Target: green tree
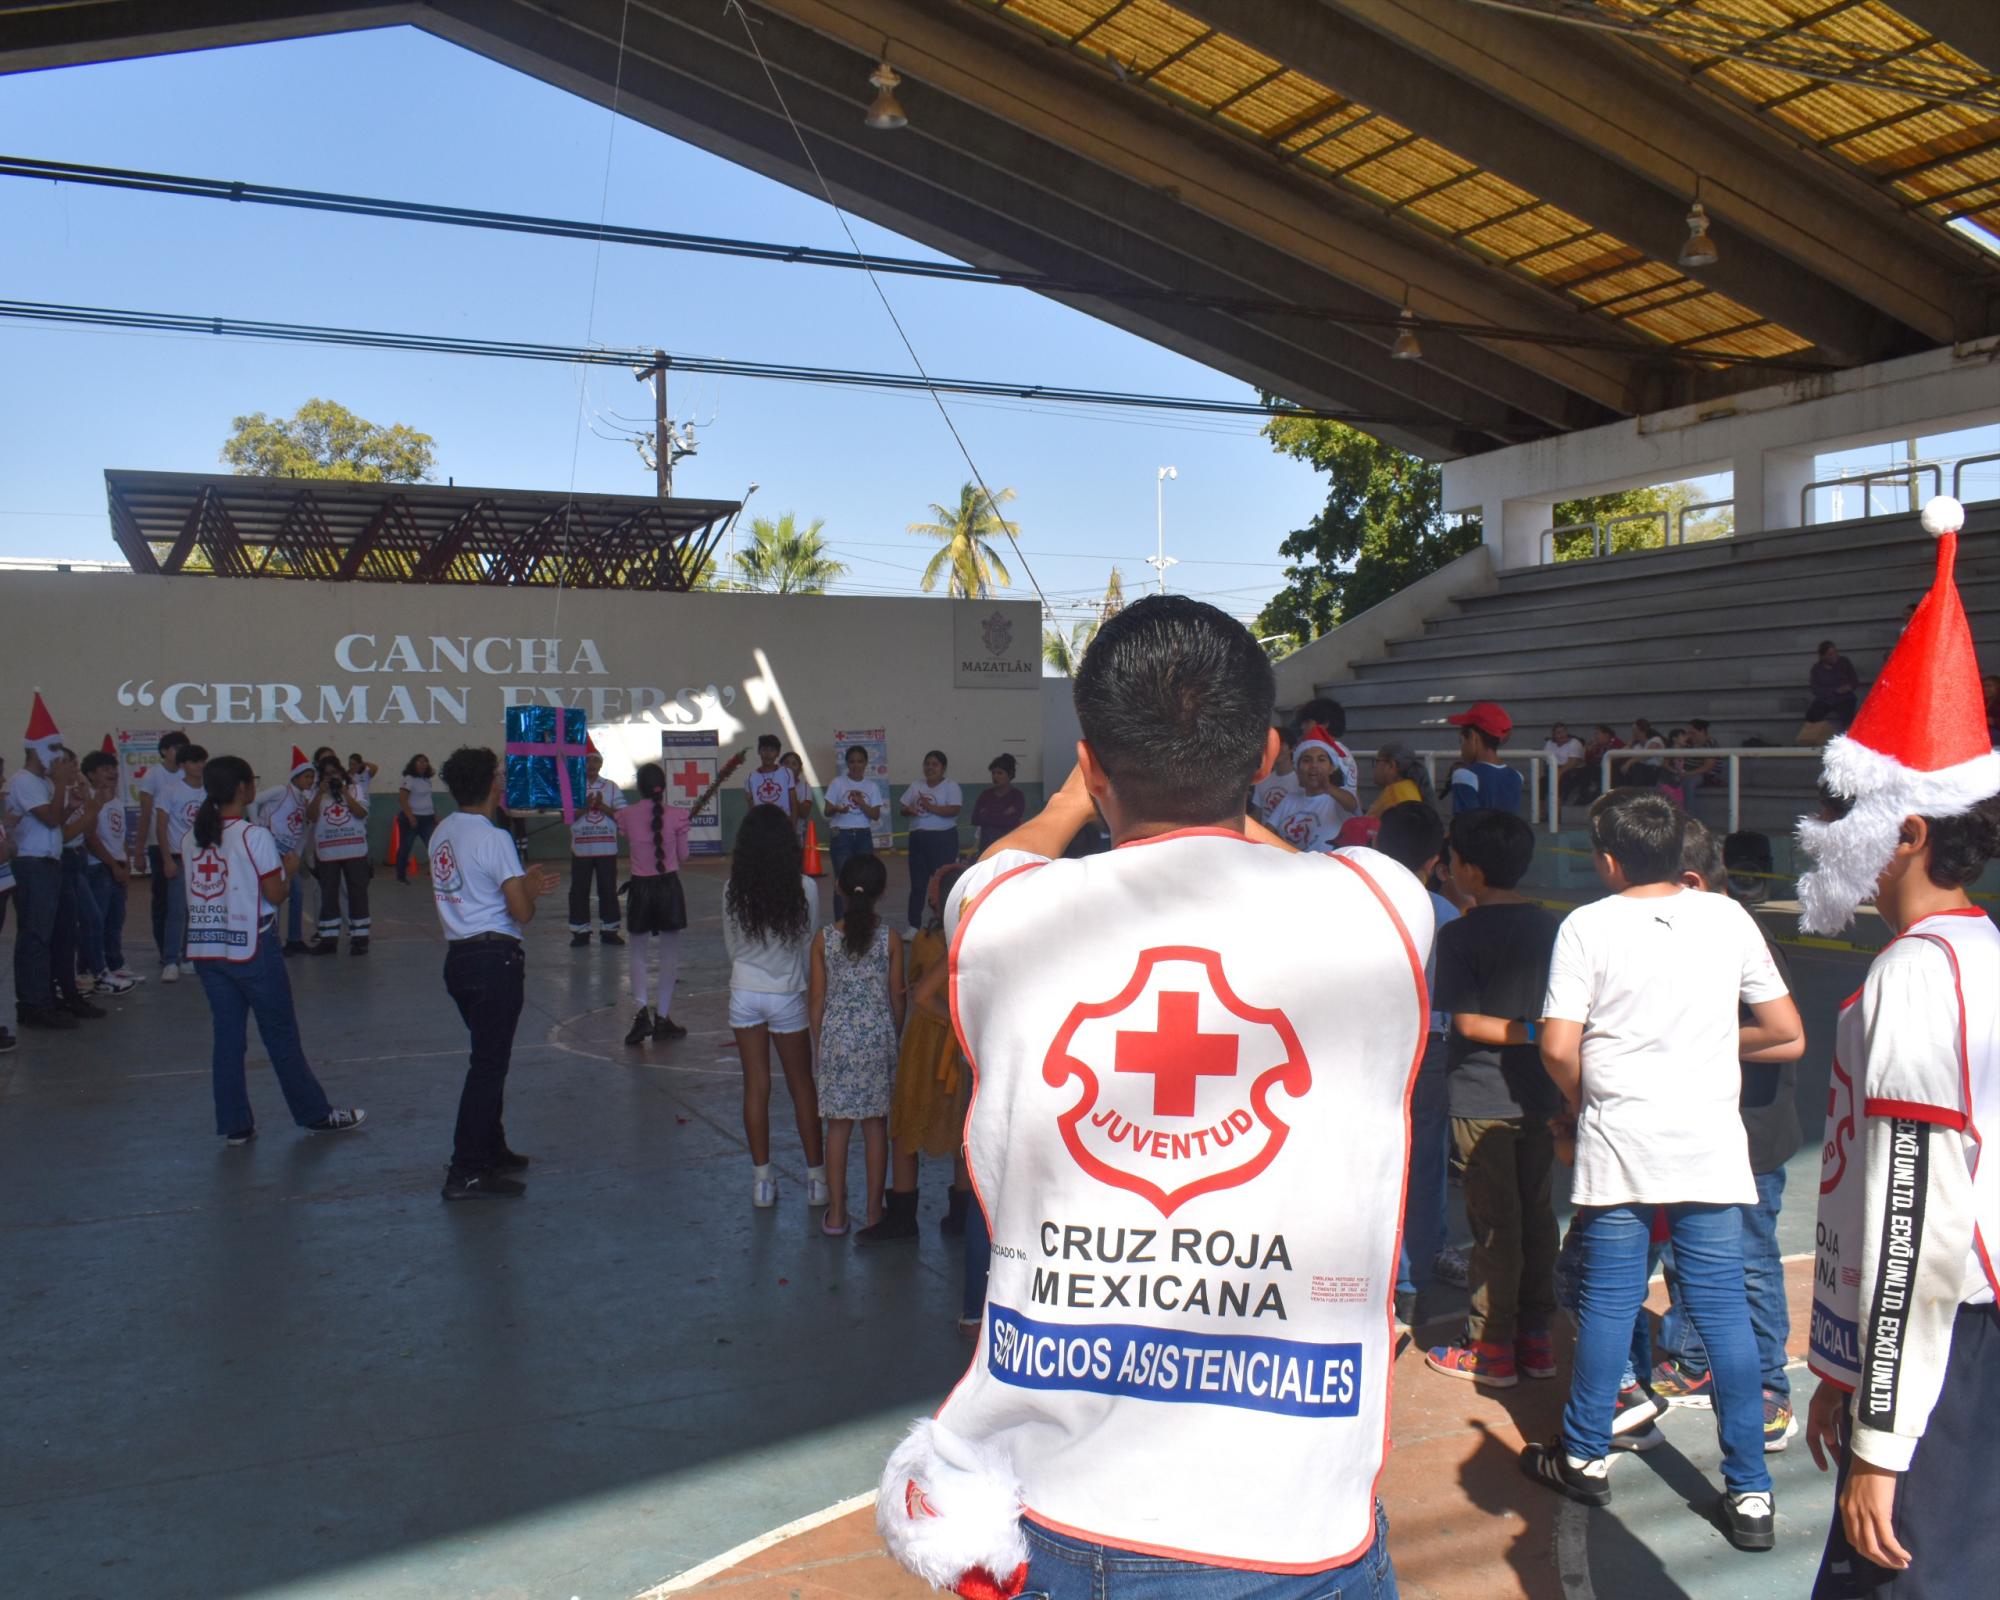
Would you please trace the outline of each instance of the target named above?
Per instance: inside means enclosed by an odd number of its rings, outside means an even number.
[[[1558,503],[1554,509],[1552,527],[1561,530],[1553,539],[1556,562],[1590,558],[1593,554],[1662,548],[1664,543],[1686,536],[1687,543],[1728,536],[1733,532],[1733,511],[1725,506],[1683,520],[1681,514],[1696,503],[1696,490],[1690,483],[1680,482],[1614,492],[1606,495]]]
[[[829,583],[847,573],[848,566],[830,557],[822,535],[824,519],[816,519],[803,530],[796,525],[794,514],[788,511],[777,518],[759,517],[752,520],[750,544],[735,553],[733,563],[739,586],[746,589],[779,594],[823,594]]]
[[[1074,624],[1067,635],[1055,626],[1045,626],[1042,651],[1045,664],[1062,676],[1073,676],[1100,627],[1123,606],[1122,573],[1113,567],[1104,596],[1090,616]]]
[[[1328,474],[1327,503],[1309,525],[1288,535],[1279,549],[1289,559],[1284,586],[1265,607],[1254,625],[1258,635],[1305,643],[1440,568],[1479,543],[1481,534],[1477,521],[1448,522],[1442,510],[1440,467],[1403,453],[1336,421],[1275,417],[1263,430],[1275,449]]]
[[[261,412],[235,418],[220,457],[240,475],[391,482],[425,481],[434,463],[435,439],[399,423],[384,427],[366,421],[335,402],[314,397],[288,419],[271,419]]]
[[[925,592],[934,591],[941,576],[947,580],[947,593],[954,597],[981,598],[997,587],[1011,586],[1011,575],[994,546],[997,539],[1018,535],[1018,525],[1002,520],[998,508],[1016,498],[1013,488],[1003,488],[990,497],[975,481],[963,484],[957,506],[930,505],[935,521],[909,524],[907,532],[936,540],[941,546],[924,570],[920,584]]]

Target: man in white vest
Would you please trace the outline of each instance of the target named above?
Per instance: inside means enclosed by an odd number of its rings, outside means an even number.
[[[1816,1463],[1840,1467],[1838,1510],[1813,1592],[1817,1600],[1939,1600],[1991,1593],[2000,1581],[2000,1462],[1992,1432],[2000,1407],[2000,1317],[1995,1306],[2000,1247],[2000,1161],[1982,1148],[2000,1129],[2000,929],[1966,892],[2000,851],[2000,755],[1991,746],[1973,640],[1952,575],[1963,508],[1943,496],[1923,508],[1923,526],[1939,540],[1936,577],[1847,732],[1827,745],[1821,781],[1828,803],[1820,819],[1801,822],[1801,840],[1816,864],[1799,885],[1806,932],[1836,933],[1868,896],[1894,936],[1838,1016],[1817,1225],[1810,1365],[1819,1378],[1806,1433]]]
[[[1271,667],[1247,630],[1214,608],[1177,596],[1132,604],[1103,626],[1077,675],[1078,768],[1054,800],[963,875],[949,902],[952,1013],[975,1078],[967,1162],[994,1244],[986,1314],[970,1369],[934,1421],[921,1422],[888,1463],[877,1518],[894,1555],[920,1576],[965,1595],[1300,1600],[1333,1592],[1395,1593],[1375,1484],[1386,1452],[1398,1231],[1408,1157],[1408,1094],[1429,1026],[1423,970],[1433,931],[1429,898],[1408,871],[1370,849],[1301,856],[1245,816],[1245,798],[1276,757]],[[1101,817],[1117,848],[1085,859],[1060,859],[1075,835]]]

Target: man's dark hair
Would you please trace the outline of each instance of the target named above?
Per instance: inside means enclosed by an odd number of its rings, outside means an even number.
[[[1432,807],[1417,801],[1404,801],[1388,808],[1382,814],[1374,847],[1412,872],[1417,872],[1441,853],[1444,836],[1443,825]]]
[[[1620,788],[1607,792],[1594,802],[1588,816],[1593,849],[1610,856],[1619,866],[1629,887],[1677,880],[1682,869],[1682,837],[1686,818],[1682,812],[1654,789]]]
[[[441,775],[456,804],[463,809],[474,809],[484,804],[491,792],[492,783],[499,765],[499,758],[492,749],[485,747],[460,747],[447,758],[441,770]]]
[[[1832,639],[1823,639],[1816,647],[1816,655],[1822,656],[1830,649],[1836,648],[1836,641]]]
[[[1246,627],[1217,608],[1182,596],[1149,596],[1122,609],[1102,625],[1074,678],[1073,700],[1082,733],[1125,808],[1145,820],[1200,825],[1242,815],[1245,794],[1259,773],[1270,728],[1275,685],[1271,664]]]
[[[1680,871],[1696,875],[1710,892],[1727,892],[1726,859],[1722,837],[1693,816],[1684,817]]]
[[[86,754],[81,760],[80,769],[81,774],[87,777],[104,767],[118,765],[118,757],[100,749]]]
[[[768,733],[758,738],[756,747],[760,754],[766,750],[779,751],[782,747],[782,741],[776,736]]]
[[[1963,815],[1943,818],[1926,818],[1929,835],[1928,877],[1937,888],[1948,889],[1967,887],[1977,881],[1988,862],[2000,856],[2000,794],[1983,800]]]
[[[161,734],[157,742],[157,749],[162,753],[185,746],[190,742],[184,731],[174,730]]]
[[[1347,715],[1340,701],[1330,697],[1320,696],[1307,701],[1298,708],[1293,719],[1294,729],[1301,731],[1316,724],[1338,740],[1344,740],[1347,728]]]
[[[844,761],[850,761],[857,755],[861,756],[864,761],[868,761],[870,753],[867,748],[859,745],[851,745],[844,754]]]
[[[1762,905],[1770,896],[1770,876],[1774,870],[1774,856],[1771,841],[1766,834],[1753,830],[1742,830],[1728,835],[1723,842],[1723,859],[1728,878],[1727,891],[1732,898],[1747,905]]]
[[[181,748],[179,760],[183,764],[204,764],[210,757],[206,748],[188,741]]]
[[[1476,809],[1454,815],[1449,829],[1453,860],[1462,859],[1480,870],[1489,887],[1506,890],[1515,888],[1525,875],[1534,855],[1534,831],[1518,814],[1492,809]]]

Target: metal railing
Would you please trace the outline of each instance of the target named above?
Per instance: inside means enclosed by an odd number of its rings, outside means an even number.
[[[1965,501],[1966,497],[1963,491],[1965,469],[1969,466],[1975,466],[1993,463],[2000,463],[2000,452],[1961,458],[1954,464],[1952,493],[1954,498]]]
[[[1921,504],[1916,492],[1916,480],[1926,473],[1930,475],[1932,496],[1942,493],[1944,462],[1929,460],[1913,460],[1851,476],[1806,484],[1801,489],[1799,522],[1801,527],[1811,525],[1810,510],[1811,496],[1818,492],[1858,486],[1863,489],[1862,511],[1851,517],[1845,515],[1828,519],[1832,521],[1858,520],[1873,515],[1873,486],[1877,483],[1893,483],[1909,492],[1911,502],[1908,507],[1895,508],[1887,514],[1895,515],[1899,511],[1915,512]]]
[[[1691,514],[1728,507],[1733,511],[1735,500],[1732,497],[1695,503],[1679,508],[1675,518],[1675,544],[1684,546],[1687,542],[1686,529],[1687,520]]]
[[[1741,824],[1741,774],[1743,761],[1750,759],[1819,760],[1824,752],[1818,746],[1746,746],[1742,747],[1700,747],[1677,749],[1624,748],[1607,751],[1601,760],[1600,783],[1604,791],[1614,787],[1613,764],[1621,762],[1646,761],[1662,765],[1674,759],[1696,764],[1714,760],[1727,762],[1727,814],[1728,832],[1739,831]]]
[[[1555,833],[1560,829],[1560,799],[1556,777],[1557,763],[1546,751],[1508,753],[1501,763],[1529,762],[1535,770],[1523,784],[1530,804],[1530,823],[1539,827],[1544,818],[1543,783],[1542,772],[1547,773],[1547,800],[1546,811],[1548,832]],[[1437,783],[1436,764],[1439,759],[1459,760],[1462,754],[1458,748],[1422,750],[1415,752],[1424,762],[1434,792],[1445,798]]]

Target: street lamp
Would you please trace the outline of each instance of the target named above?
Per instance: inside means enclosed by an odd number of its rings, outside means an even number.
[[[1161,595],[1166,592],[1165,578],[1167,569],[1179,563],[1166,555],[1164,548],[1164,523],[1163,506],[1164,482],[1169,478],[1178,479],[1177,467],[1169,465],[1158,468],[1156,478],[1156,526],[1157,552],[1155,557],[1147,560],[1146,564],[1155,568],[1158,576],[1158,591]]]

